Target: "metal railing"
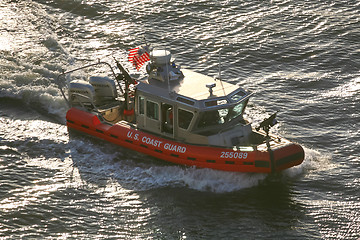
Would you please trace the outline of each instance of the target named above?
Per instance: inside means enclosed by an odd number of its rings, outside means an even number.
[[[113,68],[109,63],[105,62],[103,62],[99,60],[97,63],[90,64],[64,72],[59,75],[58,76],[55,81],[58,86],[58,87],[60,90],[62,95],[67,103],[67,104],[70,108],[70,103],[64,92],[63,87],[66,80],[62,82],[62,78],[65,79],[65,76],[68,74],[81,70],[95,66],[100,65],[105,65],[109,67],[110,68],[114,78],[117,82],[119,88],[122,94],[124,94],[124,92],[117,78]],[[81,97],[85,97],[86,99],[86,96],[81,95]]]

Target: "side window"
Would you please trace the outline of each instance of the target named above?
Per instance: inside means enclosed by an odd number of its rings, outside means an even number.
[[[138,106],[139,112],[139,114],[143,114],[145,113],[144,109],[145,105],[145,99],[141,96],[139,96]]]
[[[146,107],[146,113],[147,117],[152,119],[159,120],[159,107],[157,103],[151,101],[147,101],[146,104],[147,104]]]
[[[184,129],[188,129],[189,126],[191,122],[193,117],[193,113],[189,111],[181,109],[178,109],[178,124],[180,128]]]

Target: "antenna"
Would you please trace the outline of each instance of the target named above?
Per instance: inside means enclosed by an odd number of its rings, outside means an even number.
[[[218,63],[219,70],[218,68],[218,71],[219,79],[221,82],[221,49],[219,52]]]
[[[219,64],[219,68],[218,72],[219,71],[217,79],[219,79],[223,90],[224,95],[226,95],[225,90],[223,86],[221,75],[221,49],[219,52],[219,62],[218,66]]]
[[[167,60],[167,57],[166,60],[166,73],[167,77],[168,89],[168,93],[170,93],[170,84],[169,69],[169,64]],[[167,51],[165,46],[165,53],[164,55],[166,56]]]

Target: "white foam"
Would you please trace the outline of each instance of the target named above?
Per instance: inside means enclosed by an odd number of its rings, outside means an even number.
[[[331,89],[322,95],[328,98],[336,97],[349,98],[359,94],[360,92],[360,77],[356,77],[347,82],[345,82],[339,86],[332,89]]]
[[[14,120],[8,119],[5,123],[8,127],[4,133],[10,141],[10,131],[12,141],[32,139],[30,141],[37,141],[35,151],[41,151],[41,149],[52,149],[53,152],[44,152],[40,158],[32,158],[28,161],[42,167],[60,170],[70,177],[76,186],[85,185],[94,185],[110,181],[116,181],[122,189],[133,191],[140,191],[166,187],[183,187],[200,191],[219,193],[232,192],[258,186],[269,174],[246,173],[238,173],[172,165],[164,165],[147,156],[104,142],[94,142],[89,138],[76,137],[68,141],[66,126],[38,120]],[[331,155],[313,149],[305,148],[305,160],[301,165],[293,167],[284,171],[283,175],[290,179],[298,178],[313,171],[323,171],[335,166],[331,162]]]
[[[312,149],[304,147],[305,154],[305,158],[302,164],[293,167],[285,170],[283,172],[284,175],[291,178],[296,178],[312,171],[319,171],[328,170],[337,166],[331,162],[332,156],[330,153],[322,152]]]
[[[236,191],[247,188],[253,187],[258,185],[266,178],[267,174],[251,173],[239,173],[219,171],[214,170],[210,169],[200,169],[190,168],[185,170],[182,179],[185,184],[190,188],[195,189],[201,191],[208,191],[218,193],[231,192]]]
[[[146,190],[163,187],[185,187],[196,190],[213,192],[218,193],[231,192],[256,186],[266,178],[267,174],[241,173],[226,172],[209,169],[200,169],[192,167],[185,167],[174,165],[159,166],[156,162],[147,156],[139,155],[131,159],[122,159],[118,161],[113,160],[119,158],[118,153],[107,154],[95,146],[86,144],[83,146],[78,146],[72,149],[71,154],[80,172],[93,173],[89,175],[95,181],[94,177],[107,178],[109,177],[114,178],[125,188],[135,190]],[[84,147],[89,150],[80,150],[75,149],[78,147],[82,148]],[[119,156],[122,158],[125,156]]]

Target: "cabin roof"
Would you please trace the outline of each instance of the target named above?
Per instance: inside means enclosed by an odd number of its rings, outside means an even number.
[[[146,84],[139,84],[137,88],[141,91],[160,96],[164,97],[169,98],[169,91],[198,101],[213,98],[226,96],[239,88],[239,86],[225,82],[215,81],[214,78],[186,69],[181,69],[184,77],[179,80],[170,81],[170,88],[168,85],[167,81],[163,82],[155,79],[148,79]],[[213,83],[217,84],[213,89],[213,94],[214,95],[210,96],[209,88],[205,85]]]
[[[213,83],[217,84],[213,88],[213,93],[212,97],[220,97],[225,96],[239,88],[238,86],[225,82],[215,81],[214,78],[187,69],[183,69],[182,72],[184,74],[184,78],[182,82],[174,89],[176,93],[185,96],[190,97],[196,100],[202,100],[210,98],[209,88],[205,85]]]

